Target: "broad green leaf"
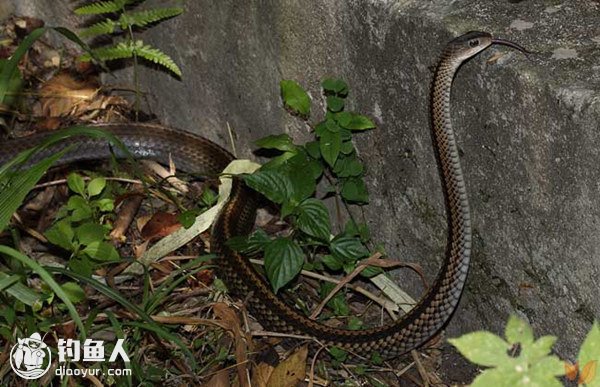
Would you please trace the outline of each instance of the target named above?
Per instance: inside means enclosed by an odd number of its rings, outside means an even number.
[[[321,84],[322,88],[326,91],[335,93],[344,96],[348,94],[348,85],[343,80],[331,78],[326,78],[328,79],[323,80]]]
[[[52,226],[46,230],[45,235],[49,242],[64,249],[68,251],[72,251],[74,249],[73,245],[73,241],[75,233],[74,232],[69,221],[67,220],[62,220],[57,222]]]
[[[92,201],[92,204],[96,206],[101,212],[110,212],[114,210],[114,199],[108,198],[103,198],[96,200]]]
[[[337,176],[342,177],[353,177],[360,176],[363,171],[363,166],[362,164],[355,155],[347,156],[341,155],[335,164],[333,171]]]
[[[82,252],[86,254],[91,258],[97,261],[116,261],[120,259],[120,257],[118,253],[112,244],[106,242],[100,241],[95,241],[88,244],[82,251]]]
[[[90,258],[84,255],[79,255],[81,256],[71,258],[68,265],[71,270],[76,273],[83,275],[87,277],[91,277],[93,271],[94,265],[91,263]]]
[[[104,240],[105,236],[105,229],[101,224],[91,223],[85,223],[80,226],[76,228],[75,233],[77,239],[80,243],[84,245],[88,245],[93,242],[100,242]]]
[[[336,96],[330,95],[331,96],[327,96],[326,101],[328,109],[333,112],[337,112],[341,111],[344,107],[344,99],[341,98]]]
[[[277,170],[283,166],[289,159],[294,157],[297,153],[295,152],[285,152],[271,159],[266,163],[262,165],[261,170],[265,171],[268,170]]]
[[[282,134],[278,135],[271,135],[261,138],[254,143],[260,148],[267,149],[275,149],[283,151],[295,151],[296,147],[288,134]]]
[[[301,271],[304,260],[304,255],[301,248],[292,240],[288,238],[277,238],[266,245],[265,250],[264,263],[265,271],[275,293],[282,287],[288,283]]]
[[[521,352],[520,356],[530,362],[535,362],[549,354],[553,346],[556,341],[556,337],[552,336],[542,336],[537,340],[532,343],[526,344],[522,344]]]
[[[330,239],[331,228],[328,210],[321,201],[313,198],[309,198],[300,203],[296,208],[295,211],[298,215],[296,222],[296,224],[300,230],[309,235],[321,240],[326,241]]]
[[[354,316],[350,316],[348,320],[348,324],[347,325],[348,329],[353,330],[360,330],[363,326],[363,321],[358,318],[359,317]]]
[[[346,224],[344,229],[344,233],[349,236],[356,236],[360,237],[361,241],[366,242],[370,239],[370,231],[366,223],[359,223],[357,224],[354,220],[350,219]]]
[[[328,350],[331,356],[335,359],[341,362],[345,361],[347,358],[347,352],[344,350],[338,347],[334,346],[328,348]]]
[[[326,162],[331,166],[334,166],[340,152],[341,142],[341,136],[339,132],[332,132],[327,130],[322,133],[320,140],[320,147],[321,153]]]
[[[340,152],[346,155],[350,155],[350,154],[354,153],[354,146],[351,140],[347,140],[343,142],[342,142],[340,150]]]
[[[515,344],[520,343],[526,345],[533,343],[534,339],[533,332],[531,328],[527,322],[513,315],[511,315],[507,323],[505,331],[505,336],[509,344]]]
[[[471,387],[513,387],[520,386],[519,381],[522,376],[516,373],[513,369],[506,367],[502,368],[496,368],[484,370],[482,373],[477,376],[471,385]],[[539,387],[545,387],[543,386],[536,386]]]
[[[341,193],[343,199],[350,202],[361,203],[368,203],[368,192],[364,182],[361,178],[348,178],[343,180],[342,188]]]
[[[340,112],[335,114],[336,120],[339,125],[344,128],[352,130],[363,130],[375,128],[375,125],[368,117],[354,113],[350,112]]]
[[[279,171],[269,170],[260,170],[252,174],[243,175],[243,179],[248,186],[257,191],[273,202],[281,204],[292,196],[293,192],[293,187],[289,177]]]
[[[596,321],[595,321],[581,346],[578,356],[578,362],[581,369],[588,364],[590,364],[590,367],[594,365],[589,363],[595,361],[600,362],[600,324]],[[590,387],[596,387],[600,386],[600,376],[597,376],[591,380],[586,385]]]
[[[359,239],[354,237],[344,236],[339,236],[331,241],[330,246],[331,252],[338,257],[348,262],[354,262],[369,255],[369,252]]]
[[[305,148],[308,154],[314,159],[319,159],[321,156],[320,150],[320,146],[318,141],[312,141],[305,144]]]
[[[471,362],[479,365],[491,367],[504,365],[511,359],[506,352],[511,348],[511,345],[498,336],[488,332],[480,331],[466,334],[458,338],[448,340],[452,345],[456,347],[461,354]]]
[[[342,269],[343,263],[342,259],[338,257],[333,255],[328,254],[323,256],[322,255],[321,261],[331,270],[336,271]]]
[[[305,90],[296,82],[292,80],[281,80],[280,85],[281,93],[283,101],[286,107],[293,111],[293,112],[302,116],[308,116],[310,113],[310,105],[311,103],[310,98]]]
[[[106,185],[106,179],[102,177],[98,177],[93,179],[88,183],[87,191],[89,196],[92,197],[100,194],[105,187]]]
[[[196,220],[197,212],[192,210],[189,210],[179,214],[177,218],[184,228],[188,229],[194,224],[195,220]]]
[[[6,288],[3,290],[7,293],[24,304],[30,306],[43,303],[44,296],[35,292],[30,288],[23,284],[24,283],[17,282]],[[0,271],[0,281],[4,281],[13,276],[10,276],[5,273]]]
[[[76,303],[83,301],[86,297],[84,290],[75,282],[64,282],[61,286],[64,291],[67,295],[71,301],[71,302]]]
[[[82,176],[74,172],[71,172],[67,177],[67,183],[69,188],[74,192],[80,195],[84,196],[85,194],[85,182]]]
[[[72,211],[71,220],[75,222],[81,221],[89,218],[93,215],[92,209],[86,199],[80,196],[75,195],[71,196],[67,202],[67,208]]]

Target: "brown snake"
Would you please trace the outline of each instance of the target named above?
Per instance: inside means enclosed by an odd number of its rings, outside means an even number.
[[[443,52],[435,73],[432,92],[432,113],[434,144],[437,153],[448,210],[449,242],[443,264],[433,284],[415,307],[400,319],[388,325],[361,330],[349,330],[330,327],[306,317],[283,302],[272,292],[270,287],[247,259],[226,246],[225,242],[233,236],[246,235],[252,230],[258,200],[255,193],[245,186],[241,179],[235,178],[230,198],[216,220],[212,230],[212,250],[220,257],[227,284],[234,295],[244,297],[251,295],[246,306],[267,330],[313,337],[325,345],[342,347],[352,353],[368,357],[374,350],[386,358],[397,356],[423,344],[441,329],[456,309],[465,283],[469,266],[471,243],[471,230],[468,199],[450,115],[450,98],[452,81],[460,65],[492,44],[505,44],[527,53],[523,48],[511,42],[493,38],[490,34],[482,32],[470,32],[450,42]],[[234,159],[231,154],[207,139],[188,133],[154,125],[127,123],[99,126],[119,137],[135,157],[154,159],[165,164],[171,156],[178,169],[195,174],[217,175]],[[77,145],[59,163],[64,164],[76,161],[109,158],[112,152],[105,140],[86,137],[71,137],[59,144],[37,154],[34,159],[38,160],[72,144]],[[0,145],[0,165],[18,153],[41,142],[47,135],[38,135],[6,141]]]

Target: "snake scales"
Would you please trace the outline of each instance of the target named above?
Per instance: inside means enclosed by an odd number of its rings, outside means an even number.
[[[338,346],[359,355],[370,356],[372,351],[377,351],[384,357],[389,358],[405,353],[425,342],[440,330],[456,309],[465,283],[469,266],[471,243],[471,230],[468,199],[450,115],[450,97],[453,78],[462,63],[494,43],[508,45],[525,52],[520,46],[505,40],[493,39],[491,35],[483,32],[470,32],[451,41],[444,50],[434,76],[431,101],[434,145],[438,158],[448,210],[449,242],[445,259],[435,281],[417,305],[401,319],[385,326],[356,331],[330,327],[309,319],[291,308],[275,296],[264,279],[244,257],[227,247],[225,243],[230,237],[248,234],[253,226],[257,204],[256,194],[244,185],[240,179],[234,179],[231,196],[213,226],[211,245],[214,253],[223,258],[221,263],[227,284],[235,295],[244,297],[251,294],[248,304],[249,309],[265,328],[274,331],[314,337],[323,344]],[[171,157],[179,169],[196,174],[218,175],[234,157],[230,153],[206,139],[189,133],[149,124],[127,123],[123,124],[107,124],[99,126],[120,138],[134,156],[165,162]],[[70,145],[76,145],[59,163],[64,164],[76,161],[109,158],[112,152],[105,140],[87,137],[71,137],[57,145],[37,154],[35,158],[40,159]],[[18,153],[41,142],[47,135],[39,134],[5,142],[0,145],[0,163],[4,163]]]

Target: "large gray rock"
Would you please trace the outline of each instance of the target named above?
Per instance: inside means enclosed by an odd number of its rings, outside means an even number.
[[[297,80],[311,91],[319,115],[323,115],[319,84],[326,75],[344,78],[351,84],[350,108],[373,116],[379,127],[361,136],[356,145],[367,164],[371,202],[364,213],[377,240],[383,242],[391,257],[423,264],[432,279],[443,255],[446,238],[444,206],[429,128],[428,96],[433,67],[445,42],[469,30],[485,30],[513,40],[541,53],[528,58],[504,48],[491,48],[464,66],[455,82],[453,113],[473,212],[474,240],[473,265],[462,304],[448,328],[450,336],[481,328],[500,333],[511,312],[530,320],[537,333],[558,335],[557,351],[564,357],[573,357],[600,309],[599,255],[600,251],[600,144],[599,3],[591,0],[537,1],[414,0],[278,1],[187,1],[186,13],[144,33],[142,37],[171,55],[184,71],[183,83],[166,74],[149,69],[142,70],[142,88],[149,93],[149,108],[167,124],[200,133],[230,148],[227,124],[237,133],[236,147],[240,157],[252,157],[252,141],[270,133],[288,132],[299,140],[308,138],[308,127],[288,115],[281,107],[278,83],[282,78]],[[18,12],[24,8],[58,24],[69,15],[49,12],[37,2],[14,2]],[[421,289],[415,285],[410,289],[417,298]],[[413,277],[408,271],[398,276]]]

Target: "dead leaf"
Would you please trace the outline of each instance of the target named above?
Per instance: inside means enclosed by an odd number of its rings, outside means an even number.
[[[141,231],[141,235],[144,240],[151,240],[161,238],[171,234],[181,228],[181,225],[175,214],[163,212],[156,212],[144,226]]]
[[[230,385],[228,369],[222,369],[217,372],[217,373],[213,375],[209,381],[205,384],[204,383],[204,387],[229,387]]]
[[[308,353],[308,346],[305,345],[296,351],[274,369],[267,384],[268,387],[292,387],[296,386],[298,382],[304,380],[306,373],[306,361]]]
[[[235,310],[226,304],[224,303],[217,303],[213,305],[213,312],[222,322],[226,328],[232,335],[234,339],[235,349],[236,367],[238,374],[239,381],[241,386],[249,386],[247,377],[248,369],[247,367],[248,363],[247,352],[250,350],[249,345],[251,345],[251,337],[247,336],[243,331],[241,322]]]
[[[253,369],[253,373],[251,381],[252,381],[252,386],[257,387],[267,387],[267,384],[275,368],[271,365],[263,362],[261,362]]]
[[[568,380],[573,381],[576,379],[578,371],[578,363],[573,364],[567,361],[564,362],[565,373]]]
[[[57,117],[64,116],[77,116],[88,109],[88,105],[95,99],[99,89],[99,84],[94,78],[88,78],[84,80],[78,80],[68,73],[62,72],[51,78],[42,85],[40,91],[41,112],[43,116]]]
[[[582,368],[580,373],[579,375],[578,384],[587,384],[591,382],[594,378],[596,374],[597,364],[597,360],[591,360]]]

